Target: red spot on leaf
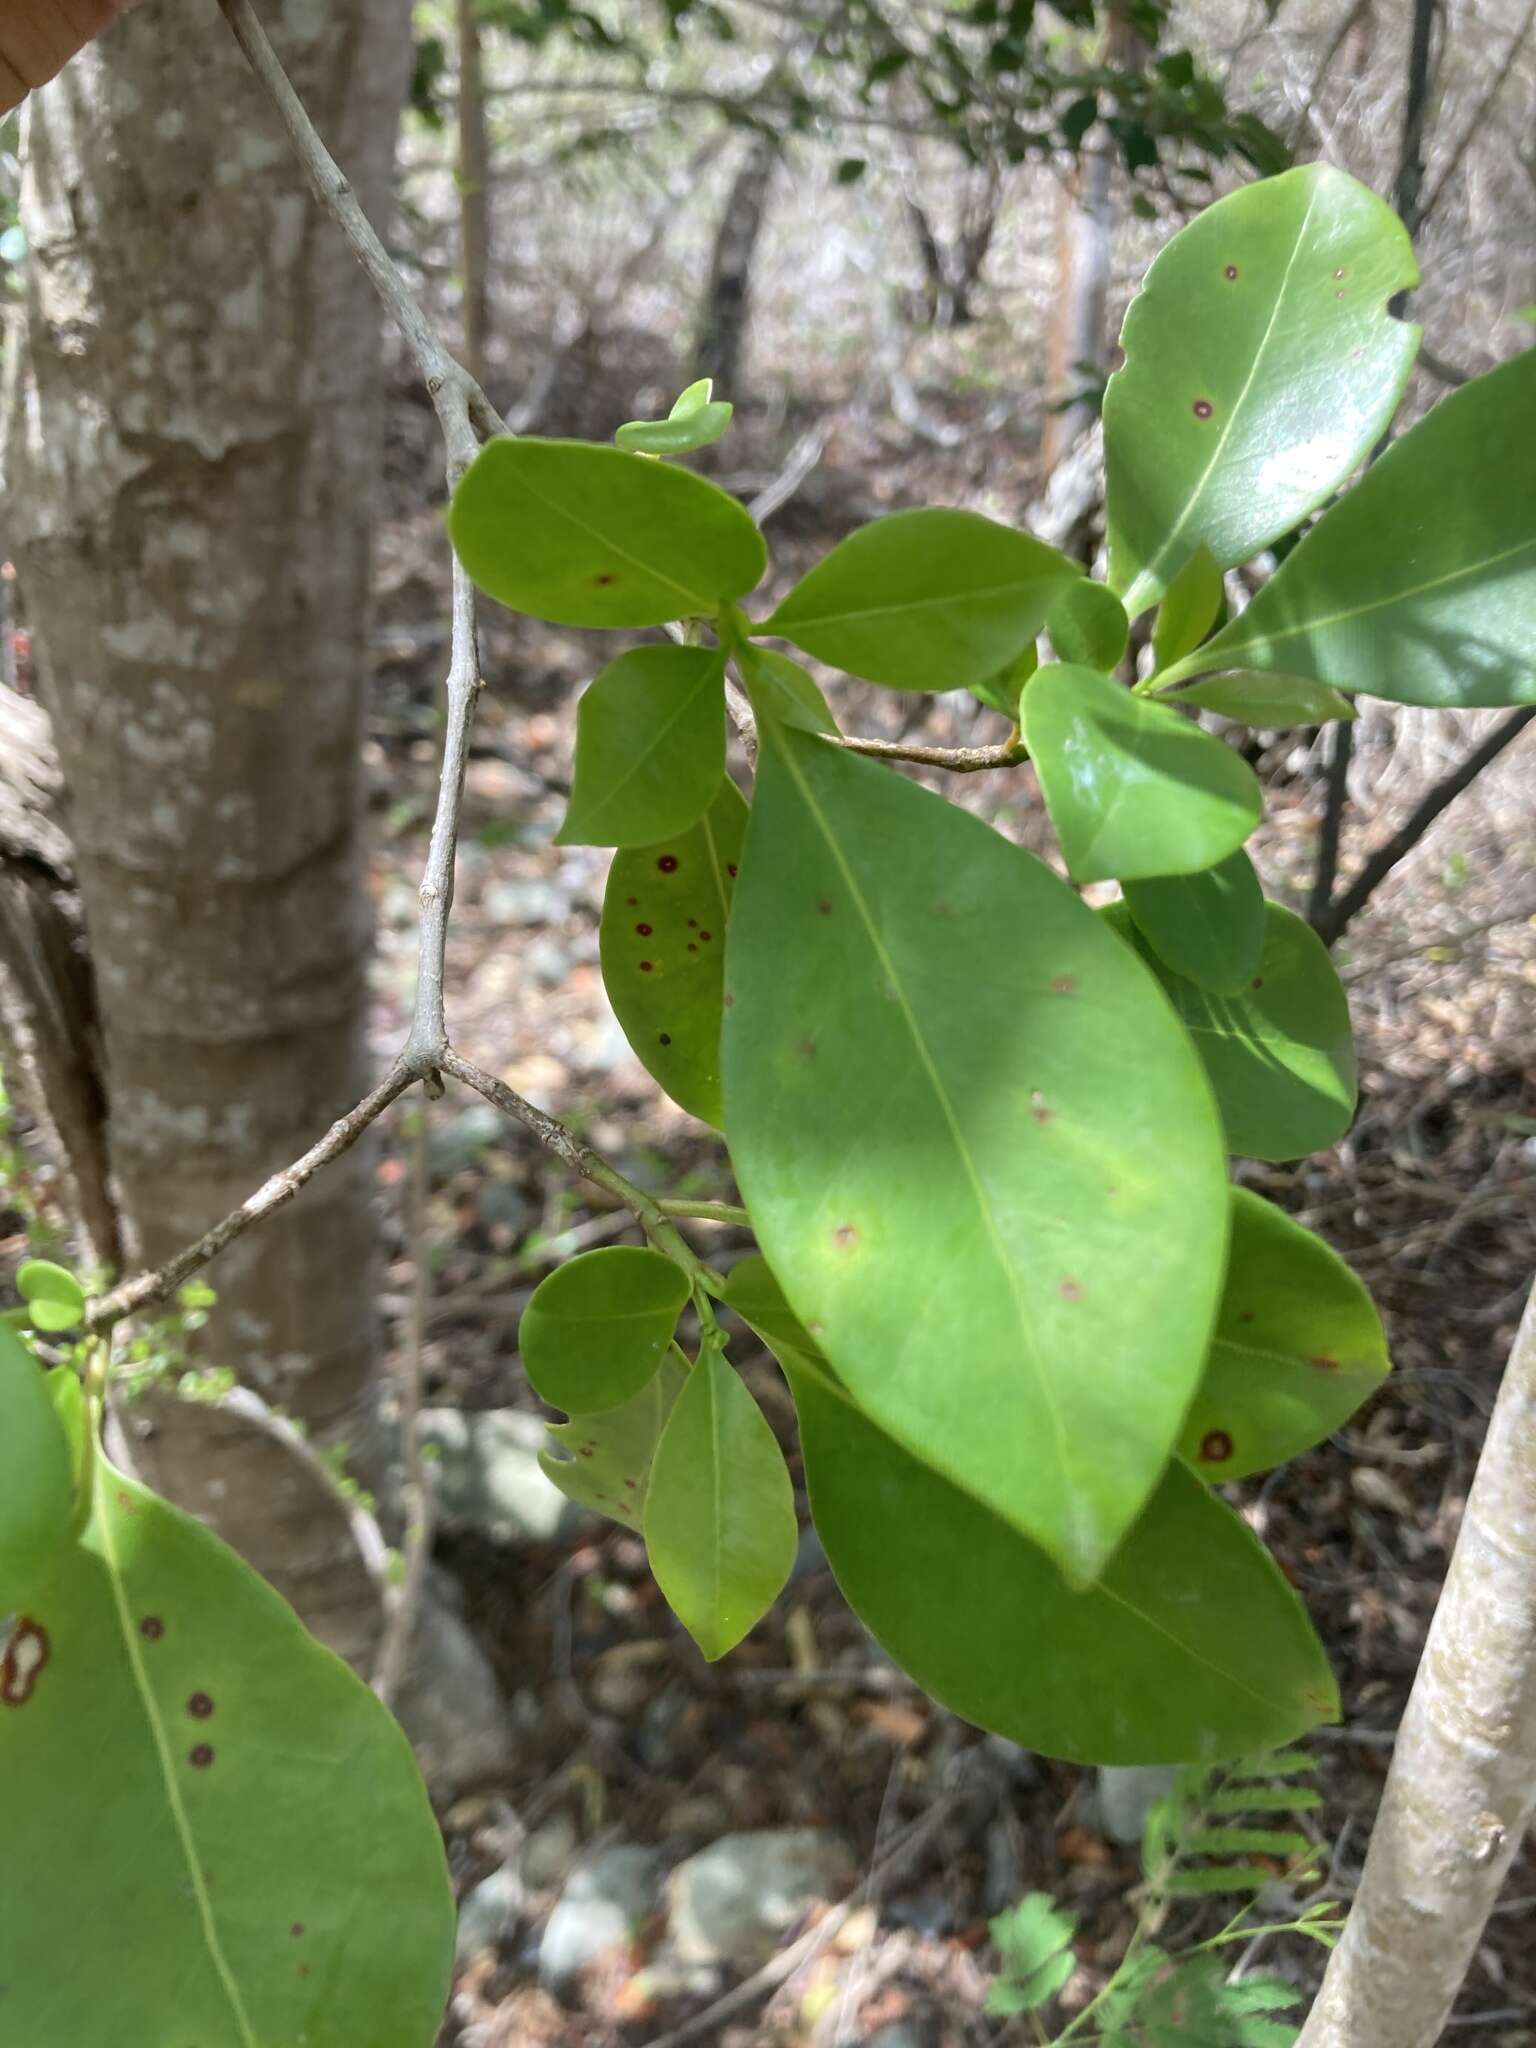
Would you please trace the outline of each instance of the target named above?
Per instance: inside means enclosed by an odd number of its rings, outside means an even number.
[[[204,1719],[210,1718],[214,1711],[214,1703],[211,1697],[204,1692],[199,1691],[190,1696],[186,1704],[187,1712],[195,1718]]]
[[[646,960],[642,960],[639,964],[639,971],[643,973],[649,973],[653,971],[653,962]]]
[[[833,1234],[834,1244],[841,1250],[852,1250],[857,1244],[860,1237],[856,1227],[848,1222],[837,1227]]]
[[[1059,1282],[1058,1291],[1063,1300],[1072,1304],[1080,1303],[1084,1298],[1084,1289],[1080,1281],[1072,1276],[1066,1276]]]
[[[1242,1311],[1238,1319],[1241,1324],[1251,1324],[1255,1319],[1255,1312],[1251,1311]]]
[[[198,1744],[189,1753],[188,1761],[194,1768],[203,1769],[211,1766],[214,1760],[214,1750],[209,1744]]]
[[[701,929],[699,933],[700,939],[704,942],[711,942],[712,938],[712,933],[706,929]]]
[[[651,936],[653,932],[653,928],[649,923],[643,922],[638,922],[635,927],[636,933],[643,937],[647,937]]]
[[[139,1625],[140,1634],[148,1640],[158,1640],[164,1636],[165,1628],[163,1620],[157,1616],[151,1615],[143,1618]]]
[[[1192,408],[1194,415],[1202,421],[1212,417],[1214,408],[1211,402],[1207,399],[1202,398],[1194,401]]]
[[[600,572],[593,577],[593,584],[599,587],[605,587],[614,583],[618,579],[613,572]]]
[[[1224,275],[1228,281],[1235,281],[1239,275],[1238,265],[1229,263],[1225,266]]]
[[[728,863],[728,873],[733,879],[737,876],[738,870],[736,863]]]
[[[38,1680],[50,1660],[51,1644],[47,1630],[32,1617],[23,1615],[18,1617],[0,1667],[0,1700],[6,1707],[19,1708],[31,1699]]]
[[[698,950],[697,944],[691,941],[687,943],[686,950],[690,953],[696,954]]]
[[[664,854],[657,859],[657,868],[663,873],[669,874],[674,873],[678,869],[679,863],[677,856],[670,854]]]
[[[1234,1447],[1232,1438],[1225,1430],[1216,1429],[1208,1432],[1201,1441],[1199,1452],[1200,1459],[1205,1462],[1225,1462],[1233,1456]]]
[[[1255,990],[1260,989],[1264,986],[1263,976],[1255,977],[1251,985]]]

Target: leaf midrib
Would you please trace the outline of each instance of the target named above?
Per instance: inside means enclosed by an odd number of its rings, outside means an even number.
[[[259,2048],[237,1981],[222,1948],[204,1871],[181,1794],[164,1725],[144,1667],[127,1602],[115,1541],[110,1504],[101,1503],[98,1513],[103,1555],[125,1652],[157,1756],[169,1808],[183,1856],[210,1960],[227,1998],[244,2048]]]
[[[661,725],[651,729],[644,747],[583,817],[578,814],[574,821],[578,827],[590,831],[619,803],[622,793],[636,777],[649,768],[671,734],[692,712],[701,693],[706,692],[723,676],[724,663],[722,657],[717,661],[712,659],[702,667],[692,687],[687,690]]]
[[[1062,580],[1052,568],[1044,568],[1035,576],[1017,576],[1000,583],[978,586],[900,602],[829,612],[785,615],[783,606],[759,630],[764,633],[777,632],[787,639],[795,637],[789,627],[817,630],[854,624],[872,619],[887,619],[946,608],[951,610],[989,599],[1017,594],[1043,581]]]
[[[1047,1375],[1035,1346],[1014,1270],[1003,1245],[986,1193],[951,1102],[912,1007],[862,891],[804,775],[780,735],[775,735],[780,755],[795,782],[803,800],[845,882],[877,958],[885,972],[922,1067],[930,1083],[976,1201],[983,1226],[1004,1275],[1018,1322],[1021,1354],[1030,1362],[1056,1439],[1059,1470],[1068,1483],[1075,1468],[1068,1455],[1066,1430]]]
[[[602,530],[580,516],[563,503],[540,490],[514,466],[509,472],[512,482],[544,510],[564,519],[630,567],[678,592],[695,612],[712,613],[719,601],[691,589],[664,570],[631,553]]]

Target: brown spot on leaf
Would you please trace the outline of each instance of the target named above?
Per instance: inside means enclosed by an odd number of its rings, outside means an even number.
[[[712,933],[706,929],[701,929],[699,933],[700,940],[707,943],[712,941]]]
[[[1053,978],[1050,985],[1052,993],[1059,995],[1070,995],[1076,993],[1077,983],[1074,976],[1063,974]]]
[[[654,963],[648,960],[643,960],[639,962],[639,971],[643,973],[651,973],[654,969]]]
[[[844,1251],[851,1250],[857,1246],[859,1239],[858,1229],[850,1223],[844,1223],[836,1228],[833,1234],[833,1241],[837,1248]]]
[[[659,871],[666,874],[670,874],[677,871],[679,864],[678,857],[672,854],[664,854],[658,858],[656,865]]]
[[[600,572],[593,577],[594,586],[603,587],[611,585],[617,580],[616,574],[612,572]]]
[[[295,1921],[289,1928],[290,1937],[295,1939],[302,1938],[305,1932],[305,1928],[302,1922]]]
[[[1080,1281],[1072,1276],[1066,1276],[1059,1282],[1058,1291],[1061,1298],[1068,1303],[1075,1304],[1079,1303],[1084,1299],[1085,1291]]]
[[[138,1626],[142,1636],[149,1640],[158,1640],[164,1636],[165,1626],[163,1621],[159,1616],[151,1615],[143,1618]]]
[[[723,1007],[728,1009],[734,1006],[734,995],[730,993],[726,993],[722,997]]]
[[[826,898],[818,900],[817,908],[818,914],[824,917],[832,915],[833,906],[830,900]]]
[[[643,937],[650,937],[653,933],[653,928],[649,923],[643,922],[638,922],[635,927],[636,934]]]
[[[1251,985],[1255,990],[1260,989],[1264,986],[1264,981],[1262,976],[1255,977]]]
[[[672,1042],[671,1034],[664,1032],[659,1035],[659,1043],[663,1046],[670,1046]]]
[[[638,901],[637,897],[633,896],[626,897],[626,903],[628,907],[637,907]]]
[[[1251,1324],[1255,1319],[1255,1312],[1246,1310],[1241,1312],[1238,1318],[1239,1322],[1243,1324]]]
[[[806,1032],[796,1043],[795,1050],[797,1056],[808,1059],[814,1057],[816,1048],[816,1043],[814,1035]]]
[[[188,1761],[195,1768],[201,1769],[208,1768],[214,1762],[214,1750],[209,1744],[198,1744],[190,1751]]]
[[[1236,264],[1228,263],[1224,269],[1224,275],[1228,281],[1235,281],[1239,275],[1239,269]]]
[[[727,870],[729,875],[734,879],[738,873],[738,868],[736,863],[728,863]]]
[[[686,950],[690,953],[696,954],[698,950],[697,944],[691,941],[687,943]]]
[[[207,1693],[199,1691],[190,1696],[186,1704],[188,1713],[195,1718],[204,1719],[210,1718],[214,1711],[214,1702]]]
[[[1031,1116],[1037,1124],[1044,1126],[1054,1121],[1055,1113],[1047,1104],[1042,1093],[1038,1088],[1030,1092]]]
[[[1340,1361],[1330,1356],[1324,1355],[1314,1355],[1309,1358],[1309,1363],[1318,1370],[1329,1373],[1341,1371]]]
[[[1214,1429],[1206,1433],[1201,1442],[1199,1452],[1200,1459],[1205,1462],[1225,1462],[1233,1456],[1234,1447],[1232,1437],[1224,1430]]]
[[[19,1708],[31,1699],[39,1678],[50,1660],[51,1644],[47,1630],[33,1617],[21,1615],[17,1619],[3,1659],[0,1663],[0,1700],[6,1707]]]
[[[1192,408],[1194,415],[1201,420],[1206,420],[1212,418],[1214,407],[1208,399],[1201,398],[1194,401]]]

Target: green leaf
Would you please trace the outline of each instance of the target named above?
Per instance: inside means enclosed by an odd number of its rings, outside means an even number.
[[[1218,1484],[1279,1465],[1332,1434],[1374,1393],[1391,1368],[1381,1320],[1365,1287],[1329,1247],[1274,1206],[1245,1190],[1234,1188],[1227,1276],[1207,1369],[1186,1421],[1179,1452],[1205,1477]]]
[[[724,1053],[726,1125],[737,1175],[763,1251],[799,1316],[857,1398],[899,1440],[1029,1533],[1075,1577],[1092,1576],[1125,1532],[1164,1464],[1203,1363],[1222,1259],[1227,1201],[1219,1138],[1198,1061],[1154,988],[1132,972],[1072,889],[973,817],[884,768],[768,721],[731,931]]]
[[[599,674],[579,701],[574,783],[570,803],[556,843],[645,847],[693,826],[710,806],[724,773],[725,747],[723,693],[725,656],[717,649],[649,645],[621,655]]]
[[[1130,625],[1120,600],[1103,585],[1085,578],[1063,587],[1055,597],[1046,618],[1046,628],[1059,661],[1107,673],[1114,669],[1125,653]]]
[[[1266,904],[1266,933],[1258,972],[1245,990],[1233,995],[1215,995],[1167,969],[1138,936],[1125,905],[1112,905],[1102,914],[1140,950],[1159,977],[1196,1044],[1219,1105],[1230,1151],[1275,1162],[1289,1160],[1333,1144],[1349,1127],[1356,1103],[1356,1068],[1346,997],[1323,942],[1301,919],[1273,902]]]
[[[610,868],[600,928],[601,965],[606,992],[625,1035],[644,1067],[673,1100],[708,1124],[723,1128],[720,1057],[725,936],[748,809],[735,784],[723,778],[711,807],[690,831],[646,849],[619,851]]]
[[[1076,881],[1185,874],[1211,867],[1239,848],[1261,816],[1262,798],[1256,776],[1239,754],[1189,720],[1087,668],[1054,663],[1039,670],[1022,701],[1022,729],[1070,873]]]
[[[1277,730],[1335,720],[1352,720],[1357,714],[1351,702],[1332,687],[1303,676],[1267,674],[1257,670],[1239,670],[1186,685],[1169,693],[1162,701],[1204,708],[1250,728]]]
[[[1022,691],[1039,667],[1038,647],[1032,640],[1017,658],[994,676],[971,686],[972,692],[985,706],[1000,713],[1014,724],[1018,723]]]
[[[1110,378],[1104,403],[1109,579],[1133,616],[1160,597],[1201,542],[1222,569],[1245,561],[1323,502],[1355,469],[1390,421],[1414,361],[1420,330],[1389,316],[1387,300],[1419,281],[1410,241],[1399,220],[1369,189],[1329,165],[1312,164],[1242,187],[1199,214],[1155,259],[1127,315],[1121,341],[1126,363]]]
[[[1266,1855],[1288,1860],[1298,1857],[1310,1857],[1316,1848],[1308,1837],[1291,1830],[1235,1827],[1195,1829],[1182,1843],[1184,1854],[1203,1856]]]
[[[1138,929],[1163,964],[1208,990],[1223,994],[1237,993],[1258,972],[1265,934],[1264,897],[1249,855],[1240,849],[1216,866],[1191,875],[1129,879],[1124,885],[1125,898]]]
[[[713,616],[724,602],[742,597],[758,584],[767,562],[764,539],[744,509],[707,479],[623,450],[585,442],[502,438],[485,446],[456,489],[448,517],[450,536],[464,568],[482,589],[513,609],[556,624],[591,627],[644,627],[692,616]]]
[[[734,1647],[766,1613],[789,1578],[798,1543],[793,1489],[779,1445],[750,1392],[715,1345],[706,1345],[677,1401],[658,1446],[645,1503],[644,1534],[652,1570],[665,1597],[707,1658],[715,1661]]]
[[[822,1352],[791,1309],[775,1276],[760,1254],[753,1254],[737,1262],[730,1270],[721,1299],[766,1345],[781,1360],[785,1350],[830,1371]]]
[[[57,1333],[77,1327],[83,1320],[86,1296],[78,1281],[64,1268],[50,1261],[34,1259],[23,1263],[16,1272],[15,1281],[17,1291],[28,1305],[33,1325],[43,1332]]]
[[[555,1450],[540,1452],[539,1463],[546,1476],[572,1501],[640,1532],[643,1526],[644,1503],[655,1452],[668,1416],[689,1375],[674,1350],[664,1357],[659,1369],[631,1400],[600,1413],[572,1415],[566,1423],[547,1425]]]
[[[1044,1554],[999,1515],[883,1431],[826,1375],[793,1356],[784,1361],[797,1404],[813,1518],[844,1596],[892,1657],[941,1703],[978,1725],[1046,1755],[1107,1765],[1212,1760],[1290,1738],[1337,1712],[1337,1696],[1323,1652],[1296,1596],[1244,1522],[1176,1461],[1167,1468],[1152,1499],[1096,1584],[1074,1593]],[[992,1417],[982,1408],[974,1426],[987,1430]]]
[[[621,1246],[586,1252],[558,1268],[536,1288],[519,1327],[519,1346],[529,1381],[544,1400],[574,1416],[604,1411],[630,1400],[656,1372],[688,1295],[688,1280],[680,1267],[653,1249]]]
[[[1223,1775],[1229,1782],[1251,1782],[1314,1774],[1318,1768],[1317,1759],[1306,1750],[1288,1749],[1249,1759],[1244,1759],[1226,1767]]]
[[[1071,1945],[1077,1928],[1076,1916],[1058,1909],[1049,1893],[1028,1893],[1015,1908],[992,1919],[988,1928],[1002,1961],[1002,1970],[989,1991],[984,2010],[1002,2016],[1040,2009],[1066,1984],[1076,1966],[1076,1957]]]
[[[1250,1783],[1229,1785],[1211,1795],[1206,1802],[1206,1809],[1210,1814],[1317,1810],[1323,1802],[1321,1793],[1311,1787]]]
[[[688,387],[675,403],[666,421],[628,421],[617,429],[614,439],[620,448],[653,456],[671,456],[690,452],[719,440],[730,424],[734,407],[726,401],[709,402],[712,380],[705,378]]]
[[[50,1396],[47,1379],[38,1362],[10,1329],[0,1325],[0,1621],[23,1606],[35,1584],[49,1577],[56,1552],[70,1540],[74,1503],[74,1484],[68,1440]]]
[[[1170,1874],[1164,1882],[1163,1891],[1171,1897],[1222,1896],[1246,1892],[1259,1892],[1276,1883],[1276,1873],[1266,1866],[1225,1864],[1213,1867],[1182,1868]]]
[[[1206,544],[1200,542],[1168,587],[1158,609],[1152,637],[1154,671],[1160,671],[1199,645],[1218,619],[1224,600],[1224,576]]]
[[[1081,578],[1077,566],[1041,541],[968,511],[923,508],[893,514],[853,532],[798,583],[758,632],[783,637],[824,662],[871,681],[899,688],[941,691],[983,683],[1016,659],[1041,630],[1052,598],[1063,586]]]
[[[806,669],[778,651],[745,646],[740,653],[743,674],[749,679],[753,691],[765,696],[779,722],[809,731],[836,734],[839,729],[824,695]]]
[[[1372,467],[1363,480],[1315,525],[1241,615],[1169,673],[1171,678],[1234,667],[1303,675],[1411,705],[1469,707],[1536,702],[1536,463],[1523,458],[1536,443],[1536,348],[1448,395]]]
[[[51,1580],[32,1589],[22,1633],[26,1696],[2,1717],[0,1793],[7,1866],[27,1881],[9,1886],[0,1931],[6,2038],[41,2048],[112,2041],[239,2048],[306,2042],[313,2048],[424,2048],[438,2025],[451,1979],[455,1917],[440,1835],[405,1736],[366,1685],[308,1636],[284,1601],[215,1536],[97,1458],[93,1516],[82,1541],[60,1554]],[[119,1929],[122,1938],[74,1941],[61,1968],[61,1929]]]

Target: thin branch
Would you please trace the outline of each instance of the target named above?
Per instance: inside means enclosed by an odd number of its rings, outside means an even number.
[[[234,36],[279,115],[322,204],[345,237],[410,346],[436,410],[448,450],[450,474],[459,475],[476,456],[480,435],[503,432],[502,422],[476,382],[443,346],[361,207],[349,182],[317,133],[248,0],[216,0]]]
[[[373,1690],[386,1705],[392,1704],[404,1670],[407,1651],[421,1605],[431,1553],[436,1495],[424,1455],[420,1423],[423,1401],[424,1355],[431,1287],[431,1272],[428,1243],[429,1141],[426,1104],[421,1105],[414,1134],[411,1208],[412,1292],[400,1378],[398,1429],[406,1466],[407,1563],[398,1598],[389,1615],[374,1671]]]
[[[291,1201],[319,1170],[350,1149],[369,1127],[418,1077],[406,1066],[398,1061],[386,1077],[346,1115],[336,1121],[321,1139],[291,1165],[270,1177],[254,1194],[192,1244],[155,1269],[132,1278],[87,1305],[86,1327],[95,1334],[107,1329],[126,1316],[169,1299],[181,1285],[241,1235]]]
[[[842,736],[839,742],[847,751],[883,759],[904,761],[958,773],[972,773],[1019,765],[1028,759],[1027,749],[1016,740],[988,746],[949,748],[892,742],[856,736]]]
[[[751,1218],[745,1208],[731,1204],[683,1199],[660,1199],[654,1205],[663,1216],[676,1219],[689,1219],[745,1227],[750,1227]]]
[[[1334,726],[1325,779],[1325,801],[1317,860],[1307,911],[1308,920],[1316,930],[1322,930],[1330,914],[1333,892],[1337,877],[1343,822],[1348,800],[1348,773],[1353,747],[1353,725],[1345,719]]]
[[[447,1040],[444,985],[447,926],[453,900],[459,824],[474,708],[481,688],[478,653],[477,602],[475,587],[455,554],[452,565],[452,632],[450,665],[446,681],[447,721],[435,816],[419,896],[421,911],[418,942],[418,973],[412,1029],[401,1057],[405,1064],[428,1078],[429,1093]]]
[[[1364,864],[1350,886],[1331,902],[1324,898],[1320,908],[1315,901],[1309,919],[1326,944],[1333,944],[1394,868],[1412,851],[1438,817],[1536,717],[1536,706],[1523,706],[1509,713],[1451,772],[1432,786],[1400,827]]]

